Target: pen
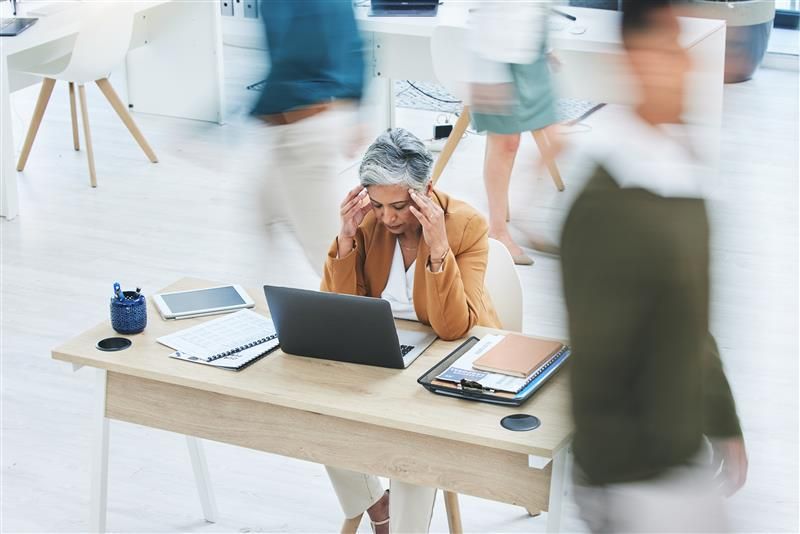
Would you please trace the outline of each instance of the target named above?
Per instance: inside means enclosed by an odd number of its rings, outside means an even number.
[[[121,290],[121,288],[119,282],[115,282],[113,286],[115,295],[118,300],[123,301],[124,299],[124,295]]]
[[[138,299],[140,297],[141,287],[137,287],[136,290],[135,294],[134,299]]]
[[[574,16],[559,10],[555,9],[551,9],[551,11],[572,21],[576,21],[578,19]]]

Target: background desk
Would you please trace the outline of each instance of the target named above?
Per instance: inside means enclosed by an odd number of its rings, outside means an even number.
[[[209,319],[197,319],[174,322],[163,321],[148,302],[149,325],[144,333],[131,337],[134,346],[124,351],[107,353],[94,348],[98,340],[115,334],[105,322],[53,350],[53,358],[98,369],[97,428],[91,523],[98,531],[104,528],[107,466],[108,419],[116,419],[311,461],[522,506],[532,510],[548,510],[548,531],[557,531],[569,456],[567,444],[572,432],[566,373],[560,373],[521,408],[508,408],[433,395],[417,384],[416,379],[459,343],[438,341],[407,370],[396,370],[284,355],[278,350],[238,373],[168,358],[169,349],[156,343],[157,337]],[[535,414],[543,423],[536,431],[516,433],[501,428],[498,421],[505,415],[521,412]],[[207,281],[184,279],[167,289],[174,290],[216,285]],[[260,313],[267,311],[263,290],[247,289]],[[476,327],[477,336],[490,330]]]
[[[131,48],[125,63],[112,79],[121,99],[129,104],[134,111],[223,123],[223,84],[222,43],[219,6],[213,2],[190,2],[171,0],[138,0],[118,3],[113,9],[129,12],[135,19]],[[41,78],[24,74],[26,67],[51,61],[70,54],[80,28],[82,7],[79,2],[43,17],[19,36],[0,38],[0,166],[0,215],[10,219],[18,214],[16,158],[11,119],[10,93],[40,82]],[[22,2],[18,7],[20,17],[46,2]],[[10,6],[3,2],[1,16],[10,16]],[[120,83],[119,77],[127,78],[127,83]]]
[[[578,17],[575,23],[554,15],[552,23],[561,29],[550,31],[550,43],[562,64],[555,78],[561,97],[585,99],[613,104],[630,104],[635,101],[636,95],[623,59],[620,32],[621,12],[586,8],[564,7],[563,11]],[[366,37],[368,54],[367,60],[368,70],[382,85],[382,128],[394,126],[394,107],[392,79],[435,80],[430,49],[431,37],[437,25],[469,26],[469,4],[447,2],[440,6],[437,17],[367,17],[367,7],[357,9],[357,20]],[[725,21],[681,17],[681,42],[689,53],[695,67],[688,80],[685,117],[697,130],[698,138],[696,146],[709,165],[716,169],[719,156],[725,45]],[[569,32],[575,25],[586,28],[585,33],[578,35]]]

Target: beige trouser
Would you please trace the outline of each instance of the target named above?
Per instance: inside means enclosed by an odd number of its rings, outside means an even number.
[[[427,533],[430,525],[436,492],[436,488],[423,487],[392,480],[390,484],[390,532],[394,534],[408,534]],[[345,516],[351,518],[364,512],[382,497],[384,490],[377,476],[363,474],[352,471],[326,466],[331,481]]]
[[[291,124],[266,127],[271,148],[271,165],[266,171],[265,207],[268,218],[282,215],[288,218],[309,262],[316,273],[321,275],[329,247],[338,232],[340,224],[339,207],[347,191],[356,186],[357,182],[350,173],[343,173],[345,163],[343,155],[356,123],[355,106],[342,105]]]

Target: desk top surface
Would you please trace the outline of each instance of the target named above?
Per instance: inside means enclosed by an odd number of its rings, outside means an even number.
[[[526,454],[549,457],[566,442],[572,432],[567,375],[563,370],[550,380],[525,404],[519,408],[498,406],[431,394],[415,381],[460,343],[438,340],[407,369],[397,370],[288,355],[278,349],[237,373],[168,357],[171,349],[156,342],[157,337],[215,318],[211,317],[172,321],[163,321],[148,298],[148,326],[143,333],[129,337],[133,342],[132,348],[118,352],[103,352],[94,347],[100,339],[117,335],[108,322],[104,322],[55,348],[51,353],[54,359],[125,374],[357,421]],[[528,432],[514,432],[503,429],[499,424],[501,418],[512,413],[529,413],[537,416],[543,422],[538,429]],[[209,281],[185,278],[163,290],[179,290],[220,285]],[[248,293],[256,302],[255,312],[269,315],[263,290],[247,288]],[[479,336],[492,330],[476,326],[472,333]]]
[[[621,13],[617,11],[567,6],[558,6],[560,10],[578,18],[573,22],[557,15],[552,15],[549,36],[552,46],[556,49],[592,51],[615,51],[620,49],[621,45],[620,27]],[[363,31],[384,34],[425,37],[431,37],[435,27],[440,25],[469,27],[471,13],[481,3],[477,2],[447,2],[439,6],[437,17],[368,17],[369,6],[356,7],[356,17]],[[680,41],[687,49],[725,26],[725,21],[690,17],[680,17],[681,31]],[[578,28],[586,28],[581,34],[571,33]]]
[[[55,2],[35,2],[21,1],[17,7],[17,17],[31,17],[39,19],[35,23],[17,36],[1,37],[0,56],[4,57],[39,46],[63,39],[75,39],[85,18],[86,10],[92,6],[88,3],[80,2],[64,2],[62,6]],[[114,12],[120,16],[125,13],[133,16],[147,10],[169,3],[175,0],[134,0],[121,2],[114,6]],[[0,12],[1,17],[13,17],[11,7],[2,1]],[[49,8],[53,10],[44,15],[37,14]]]

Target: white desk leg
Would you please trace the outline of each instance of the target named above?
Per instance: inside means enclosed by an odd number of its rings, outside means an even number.
[[[387,122],[387,128],[394,128],[396,124],[395,115],[395,94],[393,80],[392,78],[387,77],[384,82],[386,85],[386,102],[385,100],[386,109],[385,114]]]
[[[17,216],[18,210],[17,177],[15,166],[15,158],[10,101],[11,96],[10,89],[9,70],[7,64],[7,58],[2,57],[0,61],[4,62],[0,69],[0,215],[9,220]]]
[[[564,498],[568,496],[571,485],[572,463],[573,457],[570,443],[560,449],[554,456],[552,468],[550,494],[548,508],[546,533],[555,533],[560,532],[562,515],[562,507]]]
[[[91,532],[105,532],[106,520],[108,474],[109,421],[105,416],[106,390],[107,371],[102,369],[96,369],[96,377],[94,407],[92,422],[93,428],[93,446],[91,464],[91,498],[89,523]]]
[[[205,520],[211,523],[216,522],[217,516],[217,510],[216,503],[213,491],[211,487],[209,474],[206,460],[201,440],[192,436],[186,436],[190,456],[198,492]]]

